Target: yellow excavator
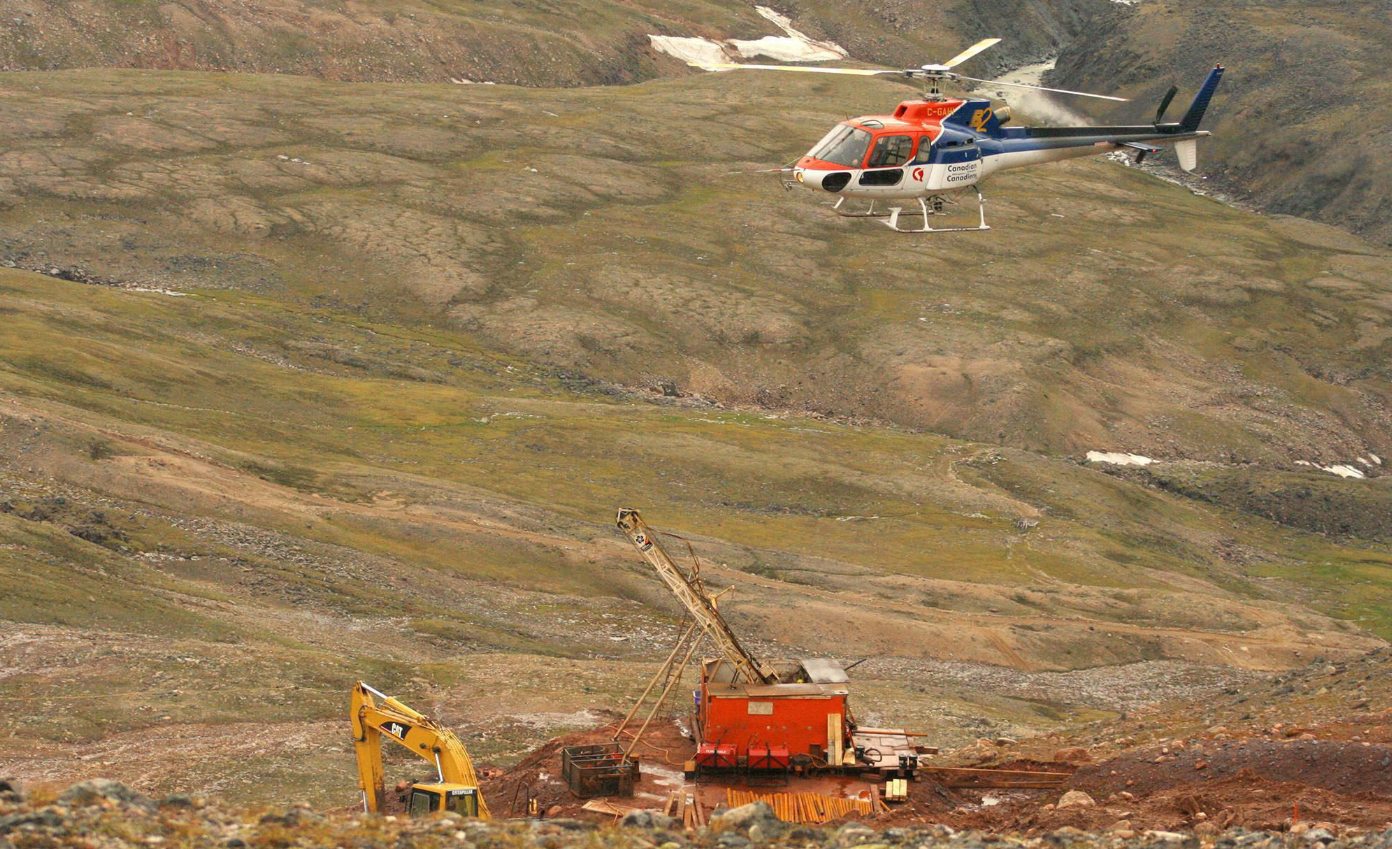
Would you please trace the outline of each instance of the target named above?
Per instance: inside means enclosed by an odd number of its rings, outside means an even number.
[[[483,819],[490,818],[470,756],[455,734],[429,717],[359,681],[352,691],[351,718],[364,810],[368,812],[383,812],[386,803],[382,754],[382,737],[391,739],[432,764],[439,779],[435,782],[411,783],[406,807],[408,815],[419,816],[446,811]]]

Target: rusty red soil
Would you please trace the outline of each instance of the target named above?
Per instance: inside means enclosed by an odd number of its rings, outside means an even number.
[[[889,813],[863,819],[877,827],[934,823],[987,831],[1042,833],[1069,826],[1092,830],[1112,828],[1182,830],[1235,827],[1282,830],[1295,821],[1332,823],[1343,828],[1392,828],[1392,713],[1359,715],[1294,730],[1251,728],[1246,737],[1223,733],[1131,749],[1105,761],[1081,765],[1032,759],[994,760],[990,765],[1001,769],[1072,773],[1064,787],[1051,790],[949,789],[926,775],[910,785],[910,799]],[[603,820],[609,817],[586,811],[560,780],[560,752],[563,747],[610,741],[614,724],[554,739],[508,770],[484,770],[484,791],[496,816],[523,816],[530,796],[550,815]],[[624,805],[660,810],[670,791],[683,786],[681,768],[695,748],[675,722],[654,723],[636,750],[642,761],[642,778],[633,797],[611,800]],[[870,785],[866,782],[826,777],[795,781],[786,787],[751,788],[765,792],[808,791],[855,798]],[[724,788],[719,782],[702,782],[701,799],[708,810],[723,802]],[[1067,790],[1081,790],[1095,800],[1092,805],[1059,809],[1055,806]]]
[[[484,768],[480,775],[483,792],[495,817],[526,816],[528,798],[535,798],[541,811],[553,817],[559,816],[600,821],[611,818],[582,810],[583,801],[572,794],[561,779],[561,750],[566,747],[611,742],[622,715],[610,714],[605,725],[555,738],[544,744],[518,763],[505,769]],[[634,751],[640,762],[641,779],[633,797],[610,799],[620,804],[653,809],[659,809],[670,791],[680,787],[683,763],[694,755],[694,743],[685,737],[680,726],[672,721],[653,721]],[[627,745],[632,741],[627,733],[622,741]]]

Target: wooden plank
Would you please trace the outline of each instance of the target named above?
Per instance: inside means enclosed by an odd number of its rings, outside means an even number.
[[[620,817],[634,810],[641,810],[638,807],[620,804],[604,800],[595,799],[586,802],[580,807],[584,810]]]
[[[841,714],[827,714],[828,764],[833,767],[841,767],[842,754],[841,737]]]

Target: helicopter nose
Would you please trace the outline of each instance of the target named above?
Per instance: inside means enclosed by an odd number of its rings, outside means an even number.
[[[795,176],[799,182],[811,188],[819,188],[832,192],[839,192],[850,182],[851,176],[849,172],[841,171],[831,171],[819,169],[797,169]]]

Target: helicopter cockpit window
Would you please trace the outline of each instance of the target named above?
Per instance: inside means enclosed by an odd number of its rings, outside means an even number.
[[[859,167],[870,142],[871,134],[862,129],[844,125],[838,125],[809,153],[810,157],[845,167],[852,168]]]
[[[931,158],[932,140],[930,136],[924,135],[919,140],[917,152],[913,160],[913,164],[924,164],[929,162]]]
[[[906,135],[889,135],[878,138],[865,167],[870,168],[882,168],[903,166],[909,159],[913,149],[913,137]]]

